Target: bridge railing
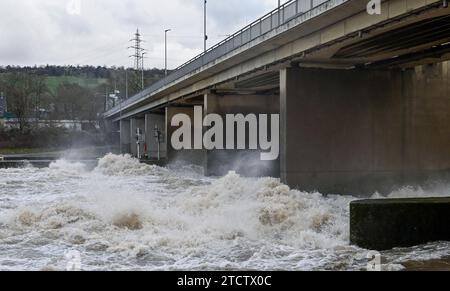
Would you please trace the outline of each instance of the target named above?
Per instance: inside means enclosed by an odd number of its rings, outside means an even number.
[[[329,0],[290,0],[257,20],[251,23],[205,51],[172,71],[168,76],[162,79],[130,98],[125,100],[121,104],[110,110],[107,114],[113,114],[120,111],[128,106],[171,83],[193,72],[227,54],[232,51],[241,47],[249,43],[253,40],[281,26],[294,18],[322,5],[326,5]]]

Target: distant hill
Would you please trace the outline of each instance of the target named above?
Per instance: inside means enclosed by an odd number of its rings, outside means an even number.
[[[44,76],[46,79],[46,83],[50,93],[55,93],[58,86],[65,83],[76,84],[84,88],[91,90],[95,90],[101,87],[105,87],[109,90],[119,90],[122,94],[122,98],[125,98],[126,84],[126,69],[122,67],[79,66],[59,66],[47,65],[45,66],[27,66],[23,67],[17,66],[12,66],[0,67],[0,76],[7,73],[16,73],[14,72],[26,73],[39,76]],[[165,76],[164,70],[155,69],[145,70],[144,74],[145,78],[145,87],[150,86]],[[137,84],[141,85],[140,76],[140,72],[136,73],[132,70],[128,69],[128,83],[129,96],[135,94],[141,88],[136,88]],[[137,77],[137,81],[132,79]]]
[[[106,79],[111,77],[111,72],[120,70],[124,70],[124,68],[109,67],[82,66],[61,66],[47,65],[45,66],[12,66],[0,67],[0,73],[11,73],[15,72],[26,73],[43,76],[57,77],[66,76],[82,77],[99,79],[100,78],[104,78]]]
[[[51,93],[55,94],[57,89],[60,85],[65,83],[76,84],[84,88],[93,90],[102,85],[109,85],[109,80],[105,78],[97,78],[99,79],[93,78],[80,77],[70,76],[61,76],[59,77],[55,76],[51,76],[46,78],[46,83],[48,88]]]

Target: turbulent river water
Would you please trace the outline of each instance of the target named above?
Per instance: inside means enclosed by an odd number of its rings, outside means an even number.
[[[79,266],[83,270],[362,270],[366,268],[368,251],[349,245],[349,203],[356,198],[345,196],[324,196],[318,193],[305,193],[293,190],[272,178],[250,179],[231,173],[221,178],[205,178],[193,167],[177,167],[169,169],[141,164],[127,156],[107,155],[99,161],[99,165],[91,171],[82,164],[60,160],[43,169],[28,167],[0,170],[0,270],[65,270],[73,258],[73,254],[78,254]],[[398,249],[382,253],[384,270],[402,270],[404,262],[437,259],[450,255],[450,243],[441,242],[412,248]],[[405,188],[389,195],[393,197],[432,196],[421,189]],[[435,193],[444,194],[448,187],[441,186]]]

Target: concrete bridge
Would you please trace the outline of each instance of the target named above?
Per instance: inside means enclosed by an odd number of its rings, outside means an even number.
[[[156,158],[158,154],[169,162],[182,161],[203,165],[206,175],[221,175],[231,170],[250,176],[274,176],[291,186],[302,190],[361,195],[368,193],[389,191],[394,187],[450,179],[450,62],[450,11],[447,7],[447,1],[419,0],[383,0],[380,15],[368,15],[366,8],[369,0],[300,0],[289,2],[256,21],[177,69],[167,77],[117,106],[104,114],[108,130],[120,133],[121,150],[135,154],[146,152],[150,158]],[[275,161],[263,161],[259,159],[260,150],[188,150],[176,151],[168,141],[176,128],[171,126],[171,118],[179,112],[194,117],[194,106],[202,106],[204,114],[280,114],[280,158]],[[138,148],[135,141],[138,128],[145,138]],[[158,143],[154,132],[160,132]]]

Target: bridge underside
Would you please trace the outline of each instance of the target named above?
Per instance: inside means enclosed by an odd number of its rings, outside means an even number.
[[[189,95],[134,117],[129,121],[122,121],[122,148],[129,152],[128,147],[134,147],[134,124],[139,124],[145,130],[147,147],[140,150],[152,158],[156,158],[154,129],[157,125],[164,133],[160,151],[169,161],[183,161],[203,166],[207,175],[222,175],[233,169],[245,176],[278,176],[291,187],[308,191],[318,190],[323,193],[366,195],[376,192],[390,192],[395,188],[407,185],[420,185],[435,181],[450,182],[450,23],[450,17],[447,9],[439,9],[427,14],[418,14],[412,19],[387,23],[373,30],[361,31],[359,36],[340,40],[306,52],[289,60],[213,86],[199,93]],[[260,151],[175,151],[168,142],[175,128],[170,125],[171,116],[179,112],[194,117],[194,106],[203,106],[203,113],[216,113],[222,116],[239,113],[280,113],[280,159],[273,162],[259,162]]]
[[[281,108],[282,115],[281,130],[282,157],[281,166],[282,181],[305,190],[318,190],[324,193],[372,194],[374,191],[387,192],[398,186],[423,184],[427,181],[435,180],[447,181],[450,176],[450,127],[449,62],[427,65],[405,70],[398,69],[382,70],[365,69],[343,70],[333,70],[302,68],[288,68],[282,71]]]

